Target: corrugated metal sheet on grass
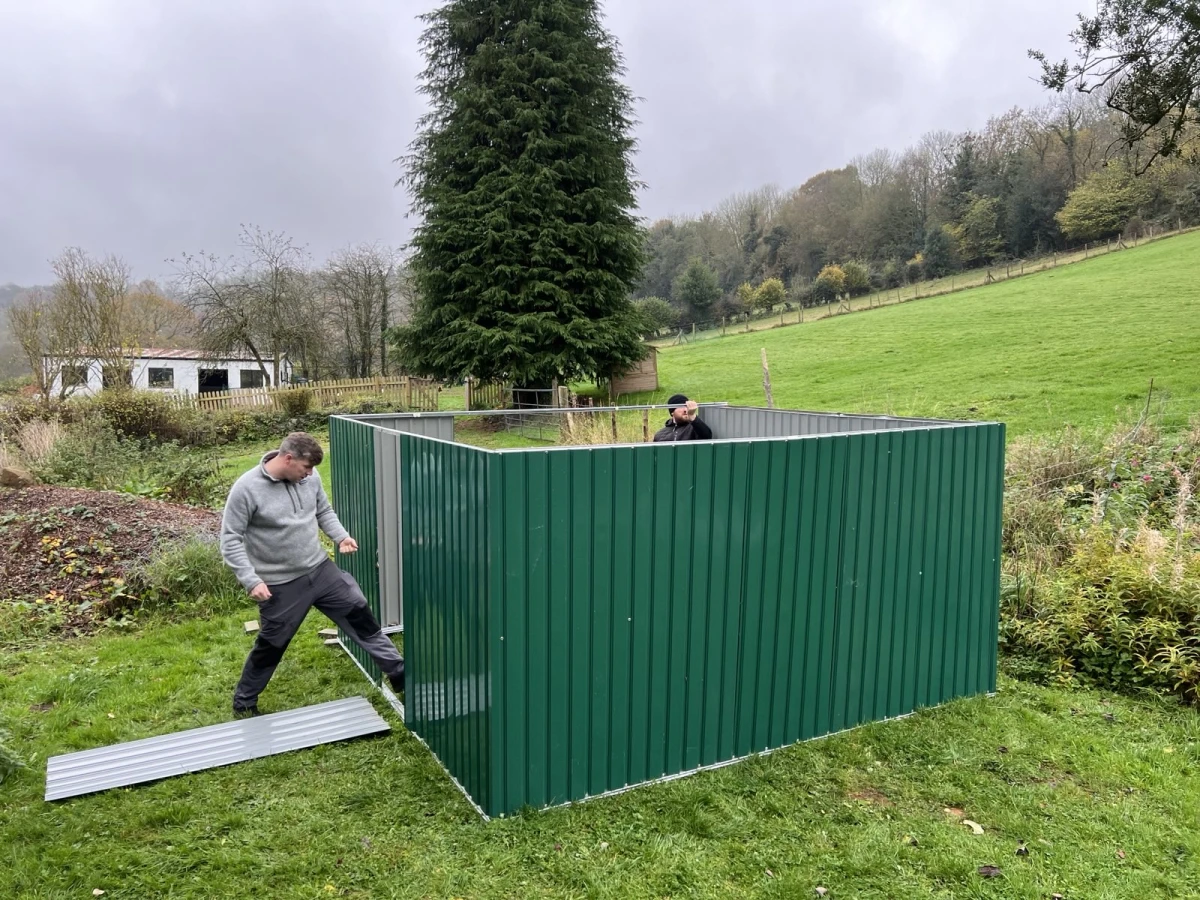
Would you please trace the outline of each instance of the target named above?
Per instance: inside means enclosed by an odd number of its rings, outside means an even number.
[[[406,610],[406,726],[421,737],[483,810],[491,814],[495,759],[492,731],[490,642],[499,639],[489,602],[493,580],[503,576],[499,560],[493,560],[489,551],[494,528],[489,500],[490,470],[499,457],[471,447],[400,435],[400,453],[403,528],[406,539],[403,575]]]
[[[49,758],[47,765],[46,801],[52,801],[114,788],[139,784],[322,744],[389,730],[388,725],[365,698],[355,697],[258,717],[215,725]]]
[[[701,416],[712,428],[716,439],[764,438],[819,435],[850,432],[907,429],[916,427],[951,424],[937,420],[821,413],[747,407],[718,406],[702,410]]]
[[[752,754],[994,688],[1004,434],[1000,425],[974,425],[743,443],[697,443],[497,454],[489,457],[488,503],[482,503],[483,454],[428,445],[420,469],[405,469],[416,487],[405,487],[415,515],[432,520],[419,531],[440,568],[427,565],[423,618],[409,623],[416,667],[432,653],[460,655],[421,676],[420,689],[443,690],[489,668],[480,651],[483,597],[490,599],[493,626],[491,756],[496,768],[486,796],[475,797],[489,814],[558,804]],[[489,595],[482,585],[481,514],[468,509],[468,497],[490,510],[492,552]],[[433,721],[428,704],[417,728],[452,730],[461,714],[446,706],[451,721]]]

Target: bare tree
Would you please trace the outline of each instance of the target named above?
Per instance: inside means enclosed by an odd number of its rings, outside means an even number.
[[[333,320],[343,343],[346,367],[352,376],[366,377],[378,372],[386,374],[388,357],[386,343],[387,329],[392,323],[397,292],[396,273],[399,267],[399,253],[378,243],[344,249],[330,260],[323,274],[323,284],[330,301]]]
[[[241,257],[223,260],[209,253],[184,254],[175,263],[177,272],[176,285],[189,309],[197,316],[196,332],[203,349],[216,354],[244,348],[252,354],[268,383],[279,385],[282,360],[289,350],[305,339],[310,286],[307,253],[285,234],[244,226],[240,235]]]
[[[129,302],[131,273],[127,264],[116,256],[94,259],[79,248],[69,248],[51,263],[57,279],[49,290],[36,289],[25,294],[8,311],[13,334],[44,398],[49,401],[57,382],[60,400],[87,382],[86,371],[98,363],[106,387],[126,386],[131,381],[131,361],[140,345]]]

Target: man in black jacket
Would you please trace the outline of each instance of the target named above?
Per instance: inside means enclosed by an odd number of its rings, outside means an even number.
[[[662,429],[657,432],[653,438],[653,442],[665,442],[712,439],[713,434],[710,428],[698,417],[699,411],[697,403],[680,394],[675,394],[668,401],[670,418]]]

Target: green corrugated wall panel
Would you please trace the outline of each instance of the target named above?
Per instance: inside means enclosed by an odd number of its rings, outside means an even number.
[[[491,813],[551,805],[623,788],[994,688],[1003,427],[966,426],[773,441],[528,451],[491,456],[496,623],[493,724]]]
[[[335,554],[336,564],[356,578],[376,618],[380,615],[379,594],[375,435],[376,429],[369,425],[340,417],[330,417],[330,468],[333,504],[340,520],[357,542],[360,548],[356,554]],[[352,655],[368,672],[375,683],[381,683],[382,674],[372,659],[343,632],[341,636]]]
[[[491,812],[491,786],[494,779],[491,730],[491,648],[489,556],[492,525],[489,519],[489,457],[472,448],[405,435],[400,436],[401,489],[406,499],[403,511],[405,543],[404,587],[406,628],[406,726],[421,737],[484,812]]]
[[[426,742],[483,810],[492,815],[581,799],[995,688],[1004,431],[1001,425],[971,425],[772,440],[524,451],[499,454],[404,434],[401,438],[408,726]],[[339,561],[359,579],[373,604],[379,601],[374,569],[374,458],[369,426],[335,420],[331,425],[334,491],[340,514],[364,550]]]

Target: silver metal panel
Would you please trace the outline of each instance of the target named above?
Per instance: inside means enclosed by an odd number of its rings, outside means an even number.
[[[401,414],[390,414],[355,416],[347,417],[373,427],[413,434],[449,441],[454,440],[454,413]]]
[[[393,431],[375,430],[376,454],[376,481],[380,599],[380,621],[384,628],[403,630],[403,553],[400,484],[400,435]]]
[[[48,760],[45,800],[51,801],[114,788],[138,784],[388,730],[389,726],[366,699],[360,696],[186,731],[53,757]]]
[[[929,427],[953,424],[944,420],[836,414],[730,406],[705,408],[700,417],[709,424],[717,439],[745,439],[802,436]]]

